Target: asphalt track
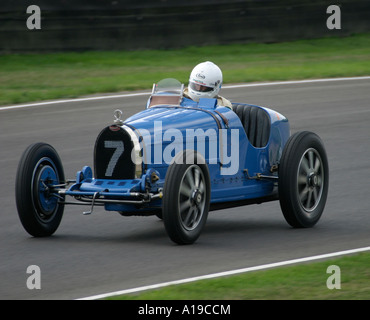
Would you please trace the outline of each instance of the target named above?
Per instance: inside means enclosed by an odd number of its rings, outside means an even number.
[[[210,213],[206,227],[196,244],[189,246],[179,246],[172,243],[166,235],[163,224],[157,217],[124,217],[97,207],[91,216],[82,216],[83,206],[67,206],[60,226],[54,236],[47,238],[32,238],[25,232],[18,219],[14,197],[14,184],[17,165],[23,151],[31,143],[41,141],[50,143],[57,149],[62,159],[67,177],[74,178],[76,172],[84,165],[92,166],[94,141],[101,129],[112,122],[114,109],[120,108],[126,117],[141,110],[145,104],[147,96],[141,95],[31,106],[14,109],[0,109],[0,205],[0,299],[72,299],[219,272],[356,248],[367,247],[370,243],[370,202],[369,198],[370,158],[369,138],[370,108],[370,79],[281,84],[249,87],[224,88],[222,94],[235,102],[245,102],[269,107],[287,116],[290,121],[292,131],[311,130],[320,135],[325,144],[329,159],[330,171],[329,195],[326,208],[320,222],[312,229],[292,229],[284,220],[278,202],[274,202],[219,211]],[[27,267],[31,265],[38,265],[41,271],[41,290],[27,288]]]

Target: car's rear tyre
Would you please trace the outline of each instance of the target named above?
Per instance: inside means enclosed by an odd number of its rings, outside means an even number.
[[[312,132],[305,131],[296,133],[290,137],[284,148],[279,167],[279,197],[281,209],[286,220],[292,227],[312,227],[317,223],[321,216],[325,206],[328,194],[329,176],[328,160],[324,146],[320,138]]]
[[[182,164],[172,163],[168,169],[163,191],[163,200],[162,207],[163,219],[166,231],[171,240],[178,244],[192,244],[198,239],[205,225],[208,215],[210,199],[210,181],[208,168],[206,164]]]
[[[16,178],[15,190],[16,202],[19,217],[24,228],[32,236],[37,237],[50,236],[57,230],[62,218],[64,209],[64,205],[59,203],[60,197],[53,192],[53,186],[63,183],[65,179],[62,164],[59,156],[53,147],[48,144],[42,143],[36,143],[29,146],[23,154],[19,163]]]

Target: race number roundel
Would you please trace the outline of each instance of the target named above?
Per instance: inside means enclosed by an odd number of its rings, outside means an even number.
[[[130,136],[125,130],[118,126],[111,126],[104,129],[99,135],[95,143],[94,158],[94,163],[95,177],[98,179],[135,179],[135,165],[131,158],[131,154],[133,147],[133,143],[131,140]]]

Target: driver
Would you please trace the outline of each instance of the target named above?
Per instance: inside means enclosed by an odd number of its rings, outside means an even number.
[[[198,103],[200,98],[216,98],[218,106],[223,106],[227,107],[231,109],[232,107],[231,102],[225,98],[218,95],[222,85],[223,80],[222,71],[217,65],[210,61],[206,61],[195,66],[190,75],[188,88],[185,88],[183,93],[185,97],[191,99]]]

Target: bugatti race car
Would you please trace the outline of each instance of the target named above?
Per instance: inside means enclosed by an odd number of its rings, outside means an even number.
[[[165,79],[154,85],[146,107],[140,112],[123,121],[121,110],[115,110],[113,122],[99,133],[94,148],[94,168],[85,165],[76,175],[75,179],[66,179],[60,157],[54,148],[46,143],[36,143],[29,146],[24,152],[19,162],[16,179],[16,201],[19,217],[23,226],[28,233],[35,237],[50,236],[56,231],[61,221],[65,205],[82,204],[89,206],[83,214],[91,214],[95,206],[104,206],[105,210],[119,212],[122,216],[138,215],[142,216],[156,215],[163,220],[166,231],[171,240],[178,244],[191,244],[197,240],[205,226],[209,211],[250,204],[257,204],[278,199],[282,212],[287,222],[293,227],[312,227],[318,222],[324,209],[328,193],[329,173],[327,155],[322,141],[315,133],[304,131],[290,135],[289,121],[283,115],[268,108],[242,103],[232,103],[232,109],[217,105],[217,99],[201,99],[195,102],[183,96],[183,85],[175,79]]]

